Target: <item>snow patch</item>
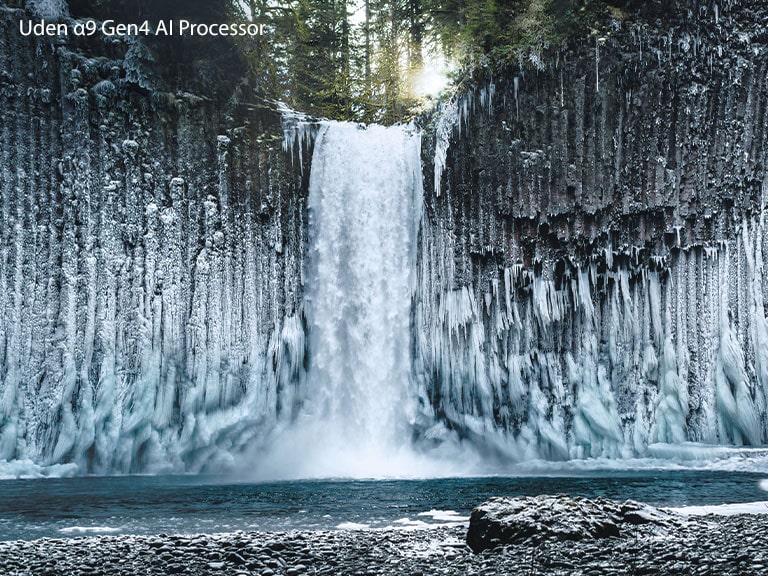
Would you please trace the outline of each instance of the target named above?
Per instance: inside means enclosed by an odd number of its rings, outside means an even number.
[[[341,530],[366,530],[370,528],[369,524],[362,523],[348,522],[344,522],[337,525],[337,528]]]
[[[69,16],[68,6],[66,0],[27,0],[26,6],[32,13],[41,18],[49,20],[60,20]]]
[[[665,508],[665,510],[685,515],[694,516],[699,516],[712,514],[715,515],[726,516],[746,514],[768,514],[768,501],[757,501],[759,502],[738,503],[717,505],[701,506],[692,506],[669,508]]]

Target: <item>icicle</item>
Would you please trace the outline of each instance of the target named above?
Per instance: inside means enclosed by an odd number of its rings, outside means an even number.
[[[300,170],[303,174],[303,150],[311,145],[314,134],[313,123],[309,122],[308,118],[305,114],[292,110],[283,103],[281,101],[278,105],[278,109],[281,113],[281,121],[283,133],[282,143],[283,151],[287,152],[290,156],[292,165],[297,155]]]
[[[600,39],[596,38],[595,43],[595,90],[596,94],[599,94],[599,64],[600,60],[599,49],[599,45]]]
[[[519,100],[518,96],[519,88],[519,77],[515,76],[513,80],[513,85],[515,101],[516,111],[516,119],[519,123]]]
[[[441,186],[442,176],[445,169],[447,154],[452,136],[454,131],[460,124],[459,106],[456,99],[452,99],[443,106],[438,118],[435,137],[434,176],[435,193],[439,198],[441,191]]]
[[[495,94],[495,84],[491,81],[488,86],[488,100],[487,104],[488,108],[488,113],[489,119],[492,115],[493,111],[493,106]]]

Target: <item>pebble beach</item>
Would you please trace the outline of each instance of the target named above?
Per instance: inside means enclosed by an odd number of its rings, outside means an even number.
[[[0,542],[0,574],[7,576],[37,575],[54,576],[102,576],[131,575],[162,576],[177,574],[223,576],[378,575],[426,576],[493,575],[628,575],[665,574],[725,576],[768,575],[768,515],[690,516],[673,530],[661,531],[655,526],[641,525],[619,538],[565,540],[553,537],[535,543],[507,544],[475,555],[466,544],[467,526],[457,525],[415,529],[357,530],[271,532],[238,532],[223,534],[134,536],[118,535]]]

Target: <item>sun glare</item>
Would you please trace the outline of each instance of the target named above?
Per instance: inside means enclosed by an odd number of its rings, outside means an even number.
[[[415,76],[414,83],[414,91],[416,96],[424,98],[427,97],[436,97],[445,89],[448,84],[448,78],[445,72],[432,67],[424,69]]]

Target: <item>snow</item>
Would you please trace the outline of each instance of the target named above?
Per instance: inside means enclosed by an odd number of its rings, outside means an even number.
[[[61,20],[69,15],[68,7],[66,1],[67,0],[27,0],[26,6],[32,13],[41,18],[49,20]]]
[[[338,523],[337,528],[341,530],[365,530],[370,528],[369,524],[362,523],[348,522],[343,522],[339,524]]]
[[[768,514],[768,501],[761,501],[757,502],[739,503],[717,505],[701,506],[694,506],[667,508],[666,510],[680,514],[698,516],[711,514],[725,516],[745,514]]]

